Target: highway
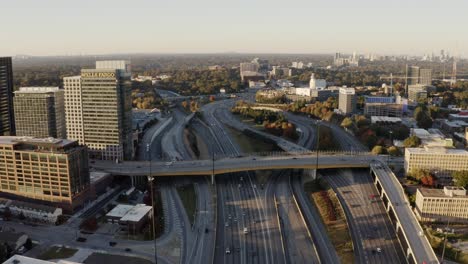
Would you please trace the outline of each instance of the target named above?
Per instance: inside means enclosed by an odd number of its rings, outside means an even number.
[[[281,243],[279,234],[273,226],[274,222],[268,214],[269,205],[274,206],[265,202],[262,198],[262,193],[257,186],[256,178],[249,172],[243,173],[236,177],[222,176],[218,176],[217,181],[218,198],[217,239],[215,253],[215,263],[282,263],[277,261],[283,259],[282,254]],[[215,115],[214,111],[204,111],[204,118],[213,134],[217,143],[224,153],[235,155],[240,153],[239,148],[236,143],[231,140],[228,133]]]
[[[286,263],[321,263],[315,246],[304,219],[294,199],[291,183],[291,171],[283,171],[284,176],[279,178],[275,185],[275,201],[277,202],[279,221],[281,225],[282,235],[285,247],[286,257]]]
[[[407,263],[399,242],[396,237],[392,224],[369,174],[368,171],[337,170],[333,171],[322,172],[327,181],[337,194],[338,197],[349,220],[350,230],[352,234],[356,258],[359,263],[385,263],[391,259],[393,263]]]
[[[408,239],[409,244],[414,254],[415,259],[419,263],[439,263],[438,259],[425,235],[421,226],[415,217],[405,193],[401,185],[396,177],[388,167],[380,162],[374,162],[372,165],[372,170],[376,172],[378,179],[382,186],[394,210],[396,217],[400,222],[404,234]]]

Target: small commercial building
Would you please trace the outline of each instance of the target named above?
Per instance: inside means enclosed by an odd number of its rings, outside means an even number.
[[[29,220],[51,224],[57,223],[58,219],[62,214],[62,210],[61,208],[44,205],[26,202],[19,201],[0,198],[0,212],[4,212],[6,210],[10,210],[11,214],[17,217],[21,216]]]
[[[446,186],[444,189],[432,189],[422,188],[417,190],[416,194],[415,209],[415,213],[418,220],[424,222],[445,222],[449,221],[452,223],[468,223],[468,197],[465,189],[461,187]]]
[[[34,258],[24,256],[20,255],[15,255],[2,263],[5,264],[79,264],[81,263],[64,260],[59,260],[54,262],[50,261],[42,260]]]
[[[122,231],[126,231],[133,234],[138,233],[147,223],[151,219],[152,215],[152,207],[144,204],[130,205],[120,204],[113,208],[106,216],[108,223],[120,224],[119,225]]]

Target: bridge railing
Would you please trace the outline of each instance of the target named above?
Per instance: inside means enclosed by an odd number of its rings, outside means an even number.
[[[236,154],[221,154],[219,153],[215,154],[215,159],[232,158],[257,157],[273,157],[296,156],[303,156],[316,155],[317,153],[316,151],[299,151],[295,152],[275,151],[269,152],[256,152]],[[327,151],[318,151],[319,155],[325,155],[332,156],[330,155],[353,156],[365,156],[374,155],[370,152],[364,151],[334,151],[331,150]]]

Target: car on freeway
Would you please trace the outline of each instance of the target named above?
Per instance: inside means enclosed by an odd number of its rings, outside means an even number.
[[[78,242],[86,242],[87,240],[87,239],[83,237],[79,237],[75,240]]]
[[[109,246],[113,247],[116,246],[117,243],[113,241],[110,241],[109,244]]]
[[[256,160],[256,158],[252,158],[252,160]]]
[[[382,251],[383,250],[379,247],[376,249],[377,253],[381,253]]]
[[[248,228],[246,227],[244,227],[243,232],[244,234],[248,234]]]
[[[229,227],[229,222],[226,222],[225,225],[225,227]]]
[[[225,253],[227,254],[231,254],[230,248],[228,247],[226,247]]]
[[[165,164],[166,166],[170,166],[174,163],[172,162],[166,162]]]

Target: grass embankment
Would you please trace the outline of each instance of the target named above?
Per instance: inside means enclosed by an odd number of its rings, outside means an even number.
[[[438,233],[428,227],[425,231],[428,239],[436,254],[441,256],[443,251],[445,234]],[[447,259],[459,263],[468,264],[468,254],[464,252],[453,247],[451,243],[447,241],[444,255],[444,259]],[[448,239],[449,241],[453,239],[458,239],[462,240],[460,235],[452,234],[448,234]],[[465,239],[467,235],[462,235]]]
[[[37,257],[42,260],[60,259],[64,259],[72,257],[78,250],[76,249],[63,247],[53,246],[46,251],[42,253]]]
[[[183,204],[190,222],[192,226],[195,218],[197,199],[194,186],[193,184],[188,184],[186,185],[180,186],[176,188],[179,195]]]
[[[305,191],[308,195],[310,200],[317,208],[320,214],[321,218],[327,229],[327,233],[338,254],[342,263],[355,263],[352,241],[344,212],[335,194],[325,181],[321,179],[310,182],[307,182],[304,187]]]
[[[242,132],[236,130],[231,128],[227,128],[227,130],[231,136],[239,146],[243,153],[252,153],[273,152],[277,152],[282,150],[274,144],[266,142],[261,139],[254,138],[247,135]],[[255,175],[258,183],[264,185],[268,180],[272,174],[272,171],[255,171]]]

